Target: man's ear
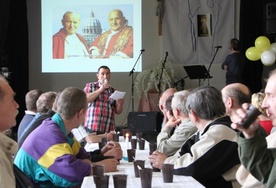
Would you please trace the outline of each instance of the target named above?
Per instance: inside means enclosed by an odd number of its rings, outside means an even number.
[[[174,109],[173,112],[177,114],[176,115],[178,118],[181,114],[179,109]]]
[[[199,119],[197,114],[192,110],[190,110],[189,114],[190,112],[190,116],[189,116],[191,119],[191,121],[195,122],[199,121],[197,120]]]
[[[78,119],[79,118],[83,118],[81,117],[86,115],[86,110],[85,109],[81,109],[77,114]]]
[[[234,102],[233,98],[229,97],[228,96],[226,103],[228,109],[229,109],[233,108],[234,104]]]
[[[159,105],[160,110],[163,111],[164,110],[164,106],[162,105],[163,104]]]
[[[163,112],[164,111],[164,107],[163,102],[160,98],[159,100],[159,104],[157,105],[159,105],[159,109]]]

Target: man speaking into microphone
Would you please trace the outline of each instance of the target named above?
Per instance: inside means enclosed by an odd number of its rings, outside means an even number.
[[[87,95],[88,104],[88,108],[86,116],[84,122],[84,126],[88,128],[91,132],[99,134],[109,133],[115,130],[115,114],[119,114],[122,112],[123,108],[124,99],[112,100],[114,99],[109,98],[115,90],[114,88],[110,86],[110,82],[111,74],[109,67],[105,66],[100,66],[98,70],[97,76],[98,80],[97,82],[93,82],[87,83],[84,89]]]

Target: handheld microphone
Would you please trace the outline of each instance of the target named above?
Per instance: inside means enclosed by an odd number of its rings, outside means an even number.
[[[111,87],[107,88],[108,94],[112,93],[111,92],[110,88]],[[107,79],[104,79],[104,83],[108,83],[107,84],[109,83]]]
[[[243,126],[246,129],[252,124],[261,113],[259,110],[252,105],[250,105],[250,106],[246,111],[247,117],[242,121],[244,122],[238,123],[239,126]]]
[[[139,51],[143,52],[146,51],[144,50],[146,49],[143,49]]]
[[[222,48],[222,46],[216,46],[213,48]]]

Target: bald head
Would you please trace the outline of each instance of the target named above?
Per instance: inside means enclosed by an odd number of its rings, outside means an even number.
[[[170,88],[166,90],[162,93],[162,94],[159,100],[159,108],[163,113],[163,109],[164,110],[166,109],[165,105],[167,98],[173,95],[174,95],[175,92],[177,92],[176,88]]]
[[[236,98],[236,104],[240,106],[244,103],[246,102],[249,103],[251,98],[251,93],[248,87],[243,84],[239,83],[235,83],[225,86],[222,90],[222,95],[226,97],[232,97]]]
[[[112,10],[109,14],[109,16],[108,21],[110,25],[110,29],[114,31],[118,31],[123,27],[126,22],[126,20],[124,16],[123,17],[123,12],[121,10],[117,9],[116,10]]]
[[[226,86],[221,90],[224,104],[225,104],[226,110],[226,114],[230,116],[231,117],[232,112],[237,109],[240,108],[243,103],[250,103],[251,101],[251,93],[248,87],[240,83],[234,83]]]

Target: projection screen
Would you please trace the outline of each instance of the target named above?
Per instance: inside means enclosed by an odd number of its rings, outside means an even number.
[[[137,60],[135,71],[141,71],[142,68],[140,55],[142,52],[141,35],[141,0],[77,0],[41,0],[42,36],[42,73],[75,72],[97,72],[97,68],[102,65],[108,65],[113,72],[130,72]],[[118,18],[114,12],[119,12],[123,13],[123,18]],[[75,17],[66,16],[64,18],[64,13],[73,13]],[[113,29],[117,27],[117,31]]]

